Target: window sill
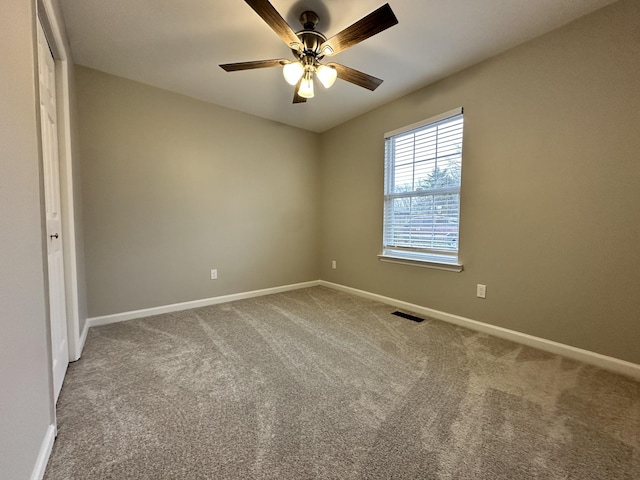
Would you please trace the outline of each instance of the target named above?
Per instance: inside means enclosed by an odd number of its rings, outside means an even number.
[[[463,271],[463,265],[458,263],[452,263],[441,261],[436,261],[411,259],[395,256],[381,254],[377,256],[379,260],[384,262],[401,264],[415,266],[419,267],[436,269],[455,272],[459,272]]]

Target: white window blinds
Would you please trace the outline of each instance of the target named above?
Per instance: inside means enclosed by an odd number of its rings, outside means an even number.
[[[385,135],[384,228],[383,255],[431,262],[458,263],[458,252],[463,126],[462,108],[454,110]]]

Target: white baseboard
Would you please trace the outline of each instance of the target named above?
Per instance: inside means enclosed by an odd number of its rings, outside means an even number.
[[[87,319],[86,328],[90,327],[103,325],[161,314],[185,310],[229,302],[250,298],[317,286],[320,284],[320,280],[288,285],[222,296],[156,307],[91,318]],[[83,333],[86,339],[86,333]]]
[[[504,339],[576,360],[640,380],[640,365],[557,342],[508,329],[425,307],[342,285],[320,280],[317,284],[330,288],[360,296],[414,312],[433,318],[481,332]]]
[[[89,327],[97,326],[156,315],[223,303],[255,297],[321,285],[330,288],[370,299],[418,313],[423,315],[528,346],[576,360],[640,380],[640,365],[623,360],[512,330],[444,312],[373,293],[322,280],[313,281],[240,293],[156,307],[91,318],[87,320],[81,338],[81,345],[83,347]]]
[[[47,464],[54,444],[56,433],[56,429],[55,425],[49,425],[41,445],[39,453],[34,468],[30,477],[30,480],[42,480],[44,476]]]

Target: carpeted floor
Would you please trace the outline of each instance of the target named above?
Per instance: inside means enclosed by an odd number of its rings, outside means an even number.
[[[81,360],[70,366],[58,404],[59,433],[45,476],[45,480],[98,479],[591,479],[640,479],[640,383],[596,368],[434,320],[417,323],[392,315],[393,307],[321,287],[307,289],[104,326],[91,328]]]

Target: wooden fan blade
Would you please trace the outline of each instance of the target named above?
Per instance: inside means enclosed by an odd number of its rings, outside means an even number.
[[[386,4],[381,7],[327,40],[321,46],[321,51],[326,55],[334,55],[383,31],[392,26],[396,25],[398,21],[389,4]],[[326,46],[330,47],[331,51],[324,50]]]
[[[268,0],[244,0],[269,26],[290,48],[296,49],[295,45],[291,44],[300,44],[300,40],[298,37],[288,24]]]
[[[223,64],[219,66],[228,72],[261,68],[281,66],[289,61],[282,59],[271,59],[269,60],[264,60]]]
[[[298,96],[298,92],[302,81],[302,77],[295,87],[293,100],[293,104],[301,103],[305,103],[308,99],[299,95]]]
[[[337,77],[343,80],[373,91],[383,82],[383,80],[351,68],[337,63],[330,63],[326,65],[336,68],[337,73]]]

